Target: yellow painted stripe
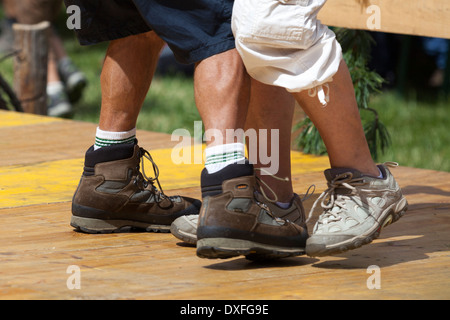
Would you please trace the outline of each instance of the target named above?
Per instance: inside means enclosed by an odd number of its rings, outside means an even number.
[[[0,128],[19,126],[31,125],[45,123],[64,121],[63,119],[50,117],[18,112],[9,111],[5,111],[1,110],[0,113]]]
[[[80,178],[83,168],[84,159],[75,159],[52,161],[30,165],[21,165],[0,167],[0,208],[71,201],[72,197]],[[199,186],[200,173],[204,166],[204,163],[190,164],[174,164],[172,157],[172,151],[177,156],[179,149],[166,149],[152,150],[151,154],[160,171],[160,181],[164,191],[171,196],[169,190]],[[292,166],[293,174],[323,170],[328,167],[328,158],[305,155],[299,152],[292,152]],[[147,176],[153,176],[152,164],[146,161],[145,168]],[[194,146],[191,150],[192,161],[194,158]]]
[[[305,154],[301,152],[297,151],[291,151],[291,174],[293,175],[306,173],[311,172],[320,172],[330,167],[329,160],[328,156],[318,156]]]
[[[0,168],[0,208],[12,207],[70,201],[79,180],[83,169],[83,159],[66,160],[54,161],[30,165],[20,166],[9,166]]]

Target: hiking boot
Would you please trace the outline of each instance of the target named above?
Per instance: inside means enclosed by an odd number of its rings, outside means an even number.
[[[200,212],[197,233],[197,255],[202,258],[228,258],[243,255],[252,260],[278,258],[296,256],[304,254],[304,249],[308,235],[306,229],[289,221],[276,218],[271,211],[268,206],[255,199],[256,178],[253,172],[253,166],[249,164],[231,164],[217,173],[209,174],[204,168],[201,179],[203,202]]]
[[[267,205],[275,217],[291,221],[301,226],[306,229],[305,212],[300,198],[296,193],[294,196],[289,207],[285,209],[281,208],[276,204],[267,200],[257,191],[255,195],[257,201]],[[197,235],[198,215],[190,215],[188,216],[183,216],[176,219],[171,226],[171,233],[177,238],[189,244],[195,245],[197,242]]]
[[[371,242],[378,237],[382,228],[398,220],[407,210],[407,202],[387,166],[398,165],[394,163],[387,163],[378,166],[384,178],[378,178],[367,176],[356,170],[343,168],[328,169],[324,171],[328,184],[328,188],[316,201],[311,209],[310,218],[319,200],[324,211],[319,217],[314,227],[312,236],[307,240],[306,253],[311,257],[330,255],[341,253],[351,249],[354,249]]]
[[[124,144],[113,146],[103,147],[95,151],[92,146],[86,153],[84,170],[78,187],[73,198],[71,225],[78,230],[89,233],[104,233],[130,231],[134,229],[149,231],[169,232],[171,223],[177,218],[183,215],[198,214],[201,204],[199,200],[178,196],[169,197],[162,192],[158,177],[158,170],[149,153],[135,144]],[[155,178],[148,178],[143,170],[144,158],[149,159],[152,163],[155,173]],[[140,169],[140,163],[142,159],[142,173]],[[153,184],[157,181],[159,189]]]

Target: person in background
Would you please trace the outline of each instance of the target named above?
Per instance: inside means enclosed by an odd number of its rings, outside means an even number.
[[[81,99],[83,91],[87,85],[87,81],[85,76],[74,64],[65,50],[63,42],[52,25],[49,38],[49,49],[47,91],[48,101],[48,115],[58,117],[70,116],[73,112],[73,105]],[[62,0],[3,0],[3,5],[5,13],[5,18],[3,21],[2,36],[0,42],[0,52],[10,52],[14,50],[13,45],[13,36],[12,27],[13,23],[30,24],[35,24],[45,21],[53,22],[61,11],[62,5]]]

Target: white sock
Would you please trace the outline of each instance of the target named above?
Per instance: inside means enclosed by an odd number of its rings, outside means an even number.
[[[226,144],[209,147],[205,149],[205,154],[206,158],[205,167],[209,174],[214,173],[226,167],[227,165],[239,162],[245,162],[245,145],[242,143],[232,143],[230,144]]]
[[[58,81],[56,82],[51,82],[47,84],[46,89],[47,95],[49,95],[49,96],[57,94],[64,91],[64,85],[62,82]]]
[[[117,132],[108,131],[104,131],[97,127],[96,135],[95,139],[94,150],[96,150],[102,147],[120,144],[133,144],[136,136],[136,128],[129,131]]]

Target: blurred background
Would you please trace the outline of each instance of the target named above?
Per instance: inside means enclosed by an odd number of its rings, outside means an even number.
[[[404,166],[437,170],[450,172],[450,139],[449,126],[450,104],[449,83],[445,80],[449,54],[449,40],[380,33],[370,33],[375,41],[371,54],[370,68],[380,74],[386,80],[380,92],[372,95],[370,101],[370,107],[376,110],[391,136],[392,143],[388,150],[378,158],[378,162],[395,161]],[[137,129],[171,133],[178,128],[185,128],[193,134],[194,121],[201,120],[195,106],[193,90],[193,66],[187,66],[176,63],[169,49],[165,48],[161,55],[157,72],[139,118]],[[54,24],[54,30],[62,41],[66,52],[73,64],[85,78],[85,85],[76,102],[72,103],[70,115],[63,115],[75,120],[98,122],[101,98],[99,78],[107,43],[86,47],[80,46],[73,32],[67,29],[65,8],[62,8]],[[0,58],[4,55],[12,41],[8,33],[12,22],[5,13],[3,7],[0,7]],[[0,72],[11,84],[13,77],[13,59],[0,59]],[[362,118],[369,116],[362,112]]]

